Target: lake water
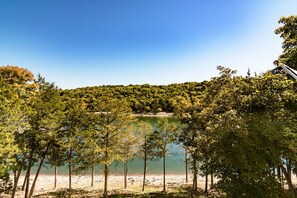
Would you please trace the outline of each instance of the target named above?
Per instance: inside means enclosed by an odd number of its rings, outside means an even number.
[[[184,150],[180,145],[176,144],[170,144],[169,147],[169,151],[166,157],[166,174],[185,174],[185,154]],[[149,160],[147,164],[147,174],[162,174],[163,172],[162,159],[158,159],[156,160]],[[129,166],[128,174],[138,175],[143,173],[143,159],[136,158],[129,162],[128,166]],[[113,163],[110,167],[110,174],[123,174],[123,163],[119,162],[117,163]],[[139,117],[138,119],[143,121],[148,122],[155,126],[160,118],[154,117]],[[42,174],[54,174],[54,169],[49,167],[44,167],[41,171]],[[68,174],[68,166],[58,167],[58,174]],[[95,174],[102,174],[103,170],[102,166],[95,166]],[[168,118],[172,122],[177,122],[176,118]],[[32,172],[35,172],[36,168],[34,166]]]

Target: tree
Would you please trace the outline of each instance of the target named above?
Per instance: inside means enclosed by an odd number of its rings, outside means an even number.
[[[27,126],[26,117],[26,108],[23,100],[20,99],[14,88],[10,85],[2,81],[0,77],[0,178],[1,182],[0,185],[0,195],[2,192],[6,192],[11,189],[11,183],[9,177],[9,171],[12,170],[13,166],[15,163],[15,156],[19,151],[19,150],[15,141],[14,135],[18,133],[22,133]]]
[[[93,124],[94,129],[96,132],[94,138],[96,142],[95,151],[95,156],[101,160],[101,162],[104,166],[104,191],[103,195],[107,197],[107,189],[109,170],[109,166],[113,161],[117,160],[121,160],[121,150],[123,142],[122,140],[130,135],[129,128],[133,121],[131,110],[128,105],[127,101],[122,99],[120,100],[112,98],[106,97],[101,97],[96,107],[97,112],[93,115],[95,116]]]
[[[210,146],[211,156],[207,164],[211,166],[215,174],[219,180],[215,188],[222,191],[230,197],[282,197],[286,196],[284,189],[282,189],[280,181],[275,180],[272,169],[277,166],[282,166],[282,159],[286,159],[291,151],[292,143],[287,142],[286,136],[294,137],[294,129],[292,124],[288,125],[288,120],[291,120],[290,116],[284,116],[290,114],[291,108],[294,107],[295,96],[292,85],[292,81],[287,80],[283,76],[268,74],[251,78],[245,78],[232,76],[232,71],[221,67],[221,77],[213,78],[208,90],[212,90],[205,95],[210,98],[211,103],[207,102],[208,105],[201,112],[207,121],[206,131],[209,135],[211,142]],[[293,191],[289,178],[287,181],[291,191]]]
[[[281,54],[279,58],[282,61],[289,66],[295,69],[297,69],[297,15],[292,15],[294,16],[283,17],[282,16],[278,23],[282,24],[282,26],[276,29],[275,32],[277,34],[283,39],[282,47],[283,49],[283,54]]]
[[[199,149],[201,143],[201,136],[202,124],[199,118],[199,114],[201,111],[201,98],[196,96],[197,97],[183,97],[179,96],[175,98],[171,101],[174,108],[175,115],[179,117],[182,123],[181,128],[177,136],[179,142],[183,144],[183,146],[190,154],[191,167],[193,175],[193,184],[192,186],[194,191],[197,191],[198,187],[197,184],[198,166],[198,162],[201,152]]]
[[[124,164],[124,187],[126,190],[127,186],[127,182],[128,166],[129,161],[131,161],[136,155],[138,150],[137,149],[137,143],[139,135],[134,129],[136,127],[129,127],[131,128],[127,128],[127,129],[129,133],[127,136],[122,139],[122,143],[119,145],[122,147],[121,150],[121,157]]]
[[[24,133],[24,131],[28,129],[28,116],[30,111],[28,107],[29,107],[30,99],[34,94],[36,88],[34,83],[32,83],[34,76],[31,72],[26,69],[15,66],[2,66],[0,69],[0,74],[1,84],[5,83],[11,91],[6,90],[6,96],[12,97],[11,94],[15,95],[15,98],[7,98],[6,102],[10,103],[12,105],[17,99],[20,106],[16,109],[12,106],[10,107],[10,111],[6,113],[6,117],[13,115],[15,112],[15,115],[9,119],[11,119],[11,123],[7,124],[15,127],[16,122],[18,125],[13,131],[12,130],[10,135],[13,135],[14,142],[18,148],[18,152],[14,156],[14,162],[12,167],[11,167],[14,174],[14,183],[12,191],[12,196],[13,198],[16,190],[19,177],[26,161],[24,153],[26,153],[25,144],[20,141]],[[5,122],[5,118],[1,120]],[[17,119],[17,122],[14,120]],[[18,112],[14,111],[17,110]],[[2,90],[5,91],[5,89]]]
[[[42,166],[51,148],[57,143],[58,139],[58,132],[61,127],[61,121],[63,120],[64,112],[64,104],[60,95],[60,92],[57,88],[53,83],[46,82],[44,78],[39,75],[35,82],[39,86],[36,93],[32,99],[30,105],[32,112],[29,116],[28,122],[29,120],[30,128],[24,133],[27,143],[27,148],[29,149],[28,166],[27,172],[28,176],[26,187],[25,197],[31,197],[33,194],[36,182],[40,172]],[[39,163],[37,171],[31,187],[30,192],[29,191],[29,180],[31,167],[34,165],[35,161],[39,161]]]
[[[89,115],[85,109],[85,107],[82,102],[78,99],[73,98],[68,100],[67,100],[66,104],[65,115],[62,123],[62,127],[59,132],[60,141],[58,141],[58,145],[65,149],[64,150],[68,164],[69,186],[69,197],[71,197],[72,184],[71,179],[73,170],[78,167],[78,170],[81,170],[81,162],[83,162],[83,158],[88,156],[92,149],[89,145],[89,139],[91,130],[90,127],[90,122]]]
[[[221,76],[213,78],[207,84],[208,87],[200,98],[178,98],[175,102],[175,112],[186,125],[185,129],[179,136],[181,142],[189,148],[193,162],[192,167],[195,167],[195,160],[201,161],[200,168],[201,171],[206,177],[210,169],[219,180],[215,187],[217,190],[222,191],[229,197],[286,197],[287,195],[281,185],[281,181],[276,179],[272,169],[278,166],[283,170],[285,177],[292,195],[295,194],[288,171],[292,169],[286,168],[286,164],[290,164],[290,167],[296,167],[293,162],[296,157],[296,150],[291,148],[296,148],[296,131],[294,122],[295,120],[296,102],[296,93],[293,87],[293,82],[280,75],[273,75],[268,73],[260,76],[243,78],[235,76],[236,72],[222,66],[218,67]],[[287,163],[284,159],[289,159]]]
[[[140,157],[143,158],[144,164],[143,178],[142,191],[144,191],[145,183],[146,179],[147,165],[147,160],[151,158],[152,156],[153,145],[152,144],[150,141],[150,137],[153,132],[153,130],[152,125],[148,123],[143,121],[140,121],[137,123],[136,130],[138,133],[139,134],[138,145],[140,152]]]
[[[28,82],[32,82],[34,79],[34,75],[27,69],[22,68],[15,66],[11,66],[7,65],[9,66],[4,66],[0,67],[0,76],[2,76],[3,80],[9,84],[17,84],[19,85],[23,84],[27,84]]]
[[[162,118],[164,119],[158,120],[158,124],[155,130],[151,136],[151,138],[153,142],[156,146],[155,147],[157,153],[157,157],[161,157],[163,160],[163,191],[167,190],[166,189],[166,179],[165,181],[166,175],[166,156],[168,153],[168,146],[169,144],[174,142],[175,140],[177,129],[178,129],[176,124],[172,123],[169,122],[167,118]]]

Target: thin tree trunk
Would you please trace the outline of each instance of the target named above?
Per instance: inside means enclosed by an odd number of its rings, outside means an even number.
[[[164,153],[163,158],[163,191],[167,190],[166,189],[166,183],[165,179],[166,169],[166,158]]]
[[[196,160],[197,159],[193,158],[193,190],[196,191],[197,191],[198,187],[197,182],[197,176],[198,172],[197,169]]]
[[[104,181],[104,191],[103,196],[106,197],[107,197],[107,186],[108,182],[107,184],[108,180],[108,175],[109,169],[108,171],[108,166],[106,163],[104,166],[104,178],[105,176]]]
[[[68,168],[69,176],[69,189],[68,189],[69,191],[68,196],[69,198],[71,197],[72,185],[72,180],[71,182],[72,176],[72,161],[71,163],[72,159],[72,149],[70,146],[69,159],[69,170]]]
[[[91,175],[91,185],[93,188],[94,184],[94,159],[92,162]]]
[[[109,132],[107,128],[106,132],[105,141],[105,161],[106,159],[104,166],[104,191],[103,196],[106,197],[107,197],[107,190],[108,182],[107,184],[108,180],[108,172],[109,172],[107,163],[109,154],[108,152],[109,142]]]
[[[211,172],[211,184],[210,189],[213,189],[214,187],[214,181],[213,178],[214,180],[213,176],[213,172]]]
[[[287,172],[290,180],[292,180],[292,173],[291,175],[292,171],[292,165],[290,160],[288,158],[287,160]]]
[[[22,191],[26,190],[25,189],[26,184],[28,177],[28,171],[27,169],[26,173],[23,183],[22,187]]]
[[[204,194],[205,192],[207,196],[208,194],[208,178],[209,170],[207,169],[209,169],[208,165],[205,165],[205,187]],[[205,158],[206,159],[205,162],[206,164],[208,161],[208,155],[206,155]]]
[[[28,195],[29,191],[29,187],[30,183],[29,185],[30,179],[30,174],[31,166],[29,166],[28,169],[28,174],[26,182],[25,193],[25,198],[29,198],[29,193]]]
[[[206,171],[205,180],[205,188],[204,193],[208,194],[208,174]]]
[[[127,187],[127,179],[128,167],[128,163],[126,160],[124,163],[124,189],[128,188]]]
[[[283,165],[281,165],[281,168],[284,175],[287,181],[287,182],[289,189],[289,190],[293,196],[293,197],[297,197],[295,196],[297,195],[291,180],[288,173]]]
[[[54,168],[54,189],[58,188],[57,187],[57,172],[58,170],[57,163],[55,163]],[[58,158],[58,152],[59,151],[55,150],[55,155],[56,161]]]
[[[17,170],[14,182],[14,185],[12,191],[12,196],[10,197],[14,198],[16,190],[17,190],[17,186],[19,179],[20,175],[22,171],[23,166],[25,161],[25,157],[23,157],[23,158],[18,170]]]
[[[185,162],[186,176],[186,183],[188,183],[188,158],[187,149],[185,146]]]
[[[146,176],[147,162],[147,145],[145,141],[144,150],[144,165],[143,180],[142,191],[144,191],[145,182]]]
[[[43,157],[41,161],[39,164],[37,171],[35,175],[35,177],[32,184],[31,183],[31,188],[29,192],[29,196],[27,197],[31,198],[32,195],[35,187],[36,182],[42,166],[44,159]]]
[[[14,185],[16,182],[16,170],[13,170],[14,180]]]
[[[57,167],[55,164],[54,169],[54,189],[56,189],[57,185]]]
[[[36,173],[35,176],[34,180],[31,186],[31,188],[29,194],[29,198],[31,198],[32,194],[33,194],[36,183],[38,177],[42,166],[47,153],[50,146],[50,144],[48,144],[44,153],[43,154],[42,159],[40,163]]]
[[[28,198],[29,188],[30,177],[30,173],[33,161],[33,150],[31,150],[29,161],[29,163],[27,175],[26,185],[25,192],[25,198]]]

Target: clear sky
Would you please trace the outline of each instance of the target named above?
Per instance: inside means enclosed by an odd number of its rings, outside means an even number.
[[[27,68],[35,74],[39,73],[49,81],[54,82],[61,88],[72,88],[88,86],[116,84],[166,84],[207,80],[218,74],[216,66],[221,65],[236,69],[241,76],[247,73],[248,67],[253,72],[259,73],[273,68],[273,62],[282,51],[280,37],[274,34],[274,30],[279,26],[278,21],[280,17],[297,14],[297,0],[146,0],[17,0],[0,0],[0,65],[14,65]]]

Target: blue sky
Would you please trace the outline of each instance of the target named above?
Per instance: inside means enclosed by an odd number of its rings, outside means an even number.
[[[217,65],[222,65],[238,70],[238,74],[245,75],[249,67],[254,72],[260,73],[273,68],[273,62],[282,51],[280,37],[274,34],[274,30],[279,26],[278,21],[281,16],[297,15],[297,0],[291,0],[229,0],[225,1],[219,0],[151,0],[147,1],[133,0],[87,0],[0,0],[0,65],[15,65],[27,68],[35,74],[41,73],[48,81],[55,82],[60,88],[72,88],[88,86],[115,84],[166,84],[207,80],[219,73],[215,70]]]

